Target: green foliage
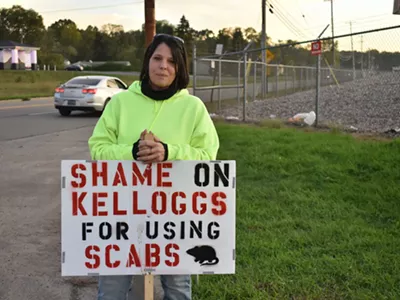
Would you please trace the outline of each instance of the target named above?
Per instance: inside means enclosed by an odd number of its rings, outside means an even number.
[[[2,38],[35,45],[41,48],[38,58],[42,56],[53,57],[54,61],[49,61],[50,65],[59,64],[60,60],[49,54],[59,54],[73,63],[79,61],[130,61],[135,70],[139,70],[145,49],[144,23],[140,30],[125,31],[122,25],[116,24],[105,24],[99,28],[90,25],[85,29],[79,29],[74,21],[70,19],[61,19],[53,23],[46,29],[43,24],[43,17],[33,10],[27,10],[15,4],[13,7],[0,9],[0,34]],[[196,44],[198,56],[215,55],[216,44],[223,44],[225,52],[241,51],[252,42],[252,48],[261,48],[261,34],[253,28],[221,28],[216,34],[207,28],[197,30],[191,27],[189,20],[183,15],[178,24],[172,24],[166,20],[157,20],[156,25],[156,32],[174,34],[184,39],[188,55],[190,68],[192,68],[192,57],[193,45]],[[301,45],[271,49],[274,58],[271,63],[315,66],[315,58],[310,53],[310,44]],[[381,53],[375,50],[362,53],[355,51],[356,69],[368,66],[374,69],[385,70],[391,70],[393,65],[397,65],[400,58],[400,53],[385,52]],[[345,51],[340,51],[340,39],[335,41],[335,60],[344,68],[352,68],[352,59],[347,59],[350,53]],[[324,55],[330,65],[333,63],[332,44],[330,40],[323,41]],[[292,40],[283,41],[278,39],[274,42],[271,37],[267,37],[267,46],[280,46],[296,42]],[[253,52],[248,55],[253,60],[261,60],[261,52]],[[222,72],[228,74],[236,74],[237,70],[232,66]],[[230,56],[230,60],[240,58]]]
[[[43,17],[33,10],[31,9],[25,9],[19,5],[14,5],[10,8],[0,8],[0,39],[9,40],[15,41],[15,42],[28,44],[37,45],[37,41],[41,39],[44,34],[45,30],[45,26],[43,24]]]

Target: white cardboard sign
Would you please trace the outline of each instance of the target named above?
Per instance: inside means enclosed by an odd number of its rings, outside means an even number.
[[[235,252],[236,166],[235,161],[177,161],[146,165],[142,163],[131,161],[103,161],[63,160],[61,168],[62,189],[61,193],[62,209],[62,276],[67,276],[163,274],[235,274]]]

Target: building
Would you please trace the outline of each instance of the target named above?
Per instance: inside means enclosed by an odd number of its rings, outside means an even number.
[[[37,52],[40,48],[7,40],[0,40],[0,70],[8,69],[19,70],[36,70],[37,62]]]

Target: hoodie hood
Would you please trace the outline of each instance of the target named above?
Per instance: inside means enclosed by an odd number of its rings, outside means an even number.
[[[162,99],[154,99],[151,97],[147,95],[145,95],[142,91],[141,82],[139,81],[134,81],[129,87],[128,89],[129,91],[142,96],[156,101]],[[179,91],[178,91],[170,97],[164,100],[165,101],[169,101],[174,100],[181,97],[185,97],[185,96],[189,95],[189,91],[187,89],[183,89]],[[156,93],[158,92],[152,91]],[[162,93],[162,91],[159,92]]]

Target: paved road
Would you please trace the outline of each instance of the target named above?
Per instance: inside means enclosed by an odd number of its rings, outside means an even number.
[[[79,277],[75,278],[61,277],[60,251],[60,160],[65,159],[90,159],[87,141],[99,116],[92,114],[76,113],[67,118],[60,117],[50,99],[25,101],[0,101],[0,212],[0,299],[9,300],[32,299],[67,300],[96,300],[97,279],[93,277]],[[134,282],[135,295],[131,291],[129,299],[143,299],[143,281],[141,277],[136,276]],[[155,300],[161,299],[162,292],[158,278],[156,277]]]
[[[54,108],[53,101],[44,99],[45,100],[17,101],[0,101],[0,141],[32,136],[43,134],[56,132],[89,126],[93,126],[98,118],[99,117],[93,114],[81,113],[74,113],[68,118],[62,117]]]
[[[78,112],[74,112],[67,118],[60,116],[54,108],[50,97],[46,99],[27,101],[0,101],[0,141],[32,136],[42,134],[56,132],[89,126],[93,126],[99,115]],[[238,88],[221,89],[221,99],[237,99]],[[211,90],[196,91],[196,95],[206,102],[210,101],[211,97]],[[293,82],[289,81],[286,83],[282,81],[278,83],[278,88],[281,92],[286,89],[290,92],[293,88]],[[254,87],[253,83],[248,84],[248,98],[251,100],[253,96]],[[269,82],[269,91],[276,91],[276,82]],[[214,90],[213,100],[217,102],[218,96],[218,90]],[[260,84],[256,84],[255,89],[257,94],[260,90]],[[312,86],[313,82],[309,80],[308,85]],[[241,88],[239,92],[241,96],[243,92]],[[192,93],[192,89],[188,90]]]

